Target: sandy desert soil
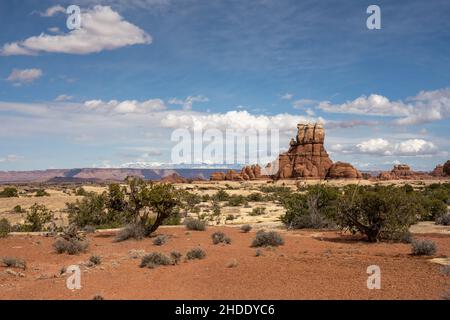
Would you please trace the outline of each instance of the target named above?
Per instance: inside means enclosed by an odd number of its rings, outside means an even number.
[[[249,246],[256,232],[242,233],[235,227],[210,227],[205,231],[188,231],[178,227],[161,227],[157,233],[169,235],[168,243],[160,247],[153,245],[151,239],[113,243],[113,233],[98,233],[89,236],[90,246],[87,253],[74,256],[55,254],[52,248],[53,238],[34,236],[12,236],[0,240],[0,257],[9,256],[19,257],[27,261],[27,270],[11,269],[22,276],[8,274],[5,267],[0,267],[0,299],[90,299],[99,293],[106,299],[440,299],[442,294],[450,284],[450,278],[441,273],[441,265],[430,262],[430,258],[444,258],[450,256],[450,236],[446,234],[421,234],[414,237],[430,239],[436,242],[439,251],[432,257],[415,257],[410,255],[410,245],[386,243],[370,244],[336,232],[307,230],[301,231],[279,231],[285,239],[285,245],[274,249],[261,249],[262,256],[255,257],[256,249]],[[168,254],[174,250],[184,253],[198,245],[208,253],[206,259],[183,262],[175,266],[163,266],[155,269],[139,268],[140,259],[132,259],[129,254],[130,250],[143,250],[147,252],[162,252]],[[73,291],[66,288],[66,275],[59,276],[60,269],[71,264],[81,265],[82,272],[82,289]],[[381,267],[381,290],[369,290],[366,285],[367,277],[366,268],[375,264]],[[232,245],[212,245],[211,234],[219,230],[223,231],[232,238]],[[103,261],[100,266],[90,267],[82,266],[89,258],[93,254],[100,255]],[[231,268],[227,265],[234,259],[238,265]]]

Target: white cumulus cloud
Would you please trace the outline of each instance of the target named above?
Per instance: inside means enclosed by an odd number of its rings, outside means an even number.
[[[51,35],[43,33],[38,36],[34,36],[21,41],[4,44],[0,52],[3,55],[35,55],[44,52],[74,54],[87,54],[99,52],[105,50],[111,50],[127,46],[139,44],[148,44],[152,42],[151,36],[141,29],[129,22],[124,20],[122,16],[107,6],[98,6],[82,11],[81,16],[81,28],[63,34]]]
[[[181,105],[183,109],[184,110],[191,110],[194,103],[197,102],[208,102],[209,100],[207,97],[200,95],[196,96],[189,96],[185,99],[183,100],[175,98],[173,98],[168,101],[170,103],[168,104]]]
[[[362,153],[379,155],[388,156],[416,156],[433,155],[438,153],[438,148],[432,142],[421,139],[409,139],[404,141],[396,142],[389,141],[385,139],[379,138],[377,139],[371,139],[360,143],[356,145],[356,152]]]
[[[150,99],[145,101],[129,100],[119,101],[115,100],[111,100],[107,102],[100,100],[90,100],[85,102],[84,106],[91,110],[103,112],[111,112],[119,114],[144,113],[159,111],[166,109],[164,101],[160,99]]]

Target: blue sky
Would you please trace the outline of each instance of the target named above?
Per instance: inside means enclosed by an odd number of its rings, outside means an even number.
[[[18,170],[83,167],[155,166],[169,163],[172,146],[170,135],[173,130],[198,123],[223,130],[230,128],[276,128],[282,130],[280,145],[285,146],[295,131],[295,123],[322,120],[327,128],[326,147],[333,160],[349,161],[362,170],[391,168],[394,163],[407,163],[417,170],[431,169],[449,159],[450,89],[450,2],[442,0],[428,1],[302,1],[294,0],[210,1],[190,0],[18,1],[0,1],[0,170]],[[63,12],[72,3],[82,8],[82,28],[71,32],[66,26],[67,14]],[[368,30],[366,7],[376,3],[381,9],[381,30]]]

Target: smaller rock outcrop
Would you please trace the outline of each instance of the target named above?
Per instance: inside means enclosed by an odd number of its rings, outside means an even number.
[[[328,173],[328,177],[332,179],[360,179],[362,178],[362,174],[355,168],[350,164],[348,163],[341,162],[337,162],[331,165]]]
[[[443,166],[443,174],[446,176],[450,176],[450,160],[448,160]]]
[[[187,179],[183,178],[183,177],[176,173],[173,173],[173,174],[166,176],[161,179],[161,182],[166,183],[186,183],[188,182]]]
[[[221,172],[215,172],[211,174],[210,179],[212,181],[221,181],[225,180],[225,173]]]
[[[430,175],[423,172],[416,172],[412,170],[411,169],[408,165],[404,164],[399,164],[401,165],[395,165],[393,169],[389,172],[381,172],[378,177],[379,180],[407,180],[426,179],[431,177]]]
[[[430,174],[431,176],[436,177],[443,177],[445,175],[443,169],[444,166],[442,165],[437,165],[434,169]]]

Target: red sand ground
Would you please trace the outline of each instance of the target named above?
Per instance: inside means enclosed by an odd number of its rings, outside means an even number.
[[[439,299],[450,283],[449,277],[442,274],[439,265],[429,262],[427,258],[410,256],[410,245],[381,243],[373,244],[353,240],[336,232],[296,231],[282,232],[286,245],[271,250],[261,249],[263,256],[255,257],[255,249],[249,246],[256,232],[242,233],[235,227],[209,228],[205,232],[193,231],[187,232],[183,227],[163,227],[158,230],[159,234],[166,234],[171,236],[167,243],[160,247],[153,245],[150,239],[113,243],[113,235],[97,234],[90,236],[89,252],[75,256],[54,254],[52,247],[53,238],[33,236],[13,236],[0,240],[0,257],[13,256],[27,260],[27,267],[24,278],[4,273],[7,267],[0,267],[0,299],[90,299],[99,293],[106,299]],[[175,266],[165,266],[154,269],[139,268],[140,259],[133,259],[128,256],[131,249],[142,249],[149,253],[155,251],[169,254],[173,249],[183,253],[196,246],[202,247],[207,253],[206,259],[183,262]],[[66,288],[66,276],[58,276],[60,269],[64,266],[86,262],[92,254],[100,255],[103,261],[101,265],[92,268],[82,267],[82,289],[73,291]],[[368,290],[366,284],[367,279],[366,268],[374,264],[381,267],[381,290]],[[419,236],[435,241],[439,247],[436,256],[450,256],[450,236],[429,234]],[[232,238],[232,245],[212,245],[211,234],[221,229]],[[237,267],[229,268],[228,263],[235,258],[238,263]]]

